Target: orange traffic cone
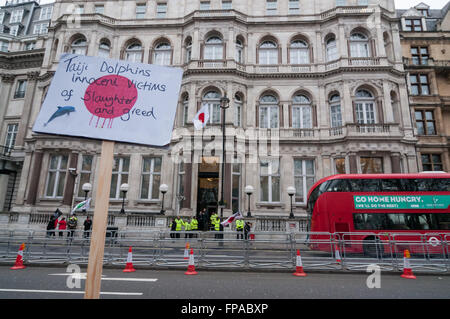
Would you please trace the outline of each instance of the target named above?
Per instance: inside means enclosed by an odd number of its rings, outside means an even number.
[[[404,250],[404,270],[402,275],[401,276],[401,277],[409,279],[416,279],[416,276],[413,275],[409,260],[410,256],[409,250]]]
[[[339,245],[335,244],[335,256],[337,263],[341,263],[341,258],[338,246]]]
[[[295,273],[292,274],[295,276],[303,277],[307,276],[303,269],[301,257],[300,252],[301,251],[297,250],[296,265],[296,269]]]
[[[125,269],[124,268],[123,272],[134,272],[136,271],[133,266],[132,259],[132,247],[130,246],[127,258],[127,261]]]
[[[27,268],[23,265],[23,251],[25,247],[25,246],[24,242],[20,247],[18,253],[14,266],[9,269],[11,269],[15,270],[19,269],[23,269]]]
[[[184,258],[185,260],[189,259],[189,250],[190,246],[189,243],[186,243],[186,246],[184,252]]]
[[[189,263],[187,271],[186,270],[185,275],[195,275],[198,273],[195,271],[194,258],[193,249],[191,248],[189,259]]]

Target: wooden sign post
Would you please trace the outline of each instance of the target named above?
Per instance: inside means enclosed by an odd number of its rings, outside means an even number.
[[[100,162],[100,167],[99,171],[94,214],[93,221],[93,229],[91,239],[87,276],[85,284],[85,299],[99,299],[100,293],[103,264],[104,249],[108,214],[110,190],[113,163],[114,159],[114,142],[108,141],[103,141]]]

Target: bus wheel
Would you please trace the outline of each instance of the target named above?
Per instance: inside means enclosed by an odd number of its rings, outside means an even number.
[[[383,253],[382,250],[382,245],[380,245],[379,238],[374,236],[369,236],[364,239],[363,244],[363,250],[364,256],[371,257],[381,257]]]

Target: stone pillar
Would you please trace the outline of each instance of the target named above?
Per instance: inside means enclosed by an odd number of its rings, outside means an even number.
[[[401,173],[401,161],[400,163],[401,158],[399,153],[392,153],[390,157],[391,159],[391,172],[394,173]]]
[[[72,206],[72,202],[75,184],[76,179],[76,175],[73,175],[69,169],[69,174],[68,172],[67,176],[65,184],[63,197],[62,204]],[[71,153],[69,156],[68,165],[69,163],[68,169],[73,168],[77,169],[78,157],[78,153]]]
[[[358,171],[357,166],[357,156],[354,154],[350,154],[349,157],[349,161],[350,173],[353,174],[357,174]]]
[[[28,185],[28,193],[27,197],[26,204],[31,205],[35,205],[37,196],[38,187],[40,179],[41,170],[43,155],[44,155],[43,151],[35,151],[34,156],[31,173]]]

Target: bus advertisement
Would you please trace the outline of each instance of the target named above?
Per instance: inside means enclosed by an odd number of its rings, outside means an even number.
[[[437,234],[429,237],[434,248],[444,236],[450,236],[450,174],[444,173],[419,173],[417,174],[356,174],[334,175],[321,179],[309,190],[307,210],[308,214],[308,229],[311,233],[309,238],[311,250],[330,251],[330,243],[326,244],[322,241],[325,237],[319,233],[332,233],[344,240],[346,252],[363,253],[367,255],[374,255],[376,250],[384,250],[390,245],[382,245],[390,239],[389,234],[395,234],[405,242],[413,242],[421,241],[429,234]],[[420,245],[410,245],[409,249],[413,253],[419,249]],[[405,244],[397,248],[405,249]],[[380,244],[377,248],[374,243]]]

